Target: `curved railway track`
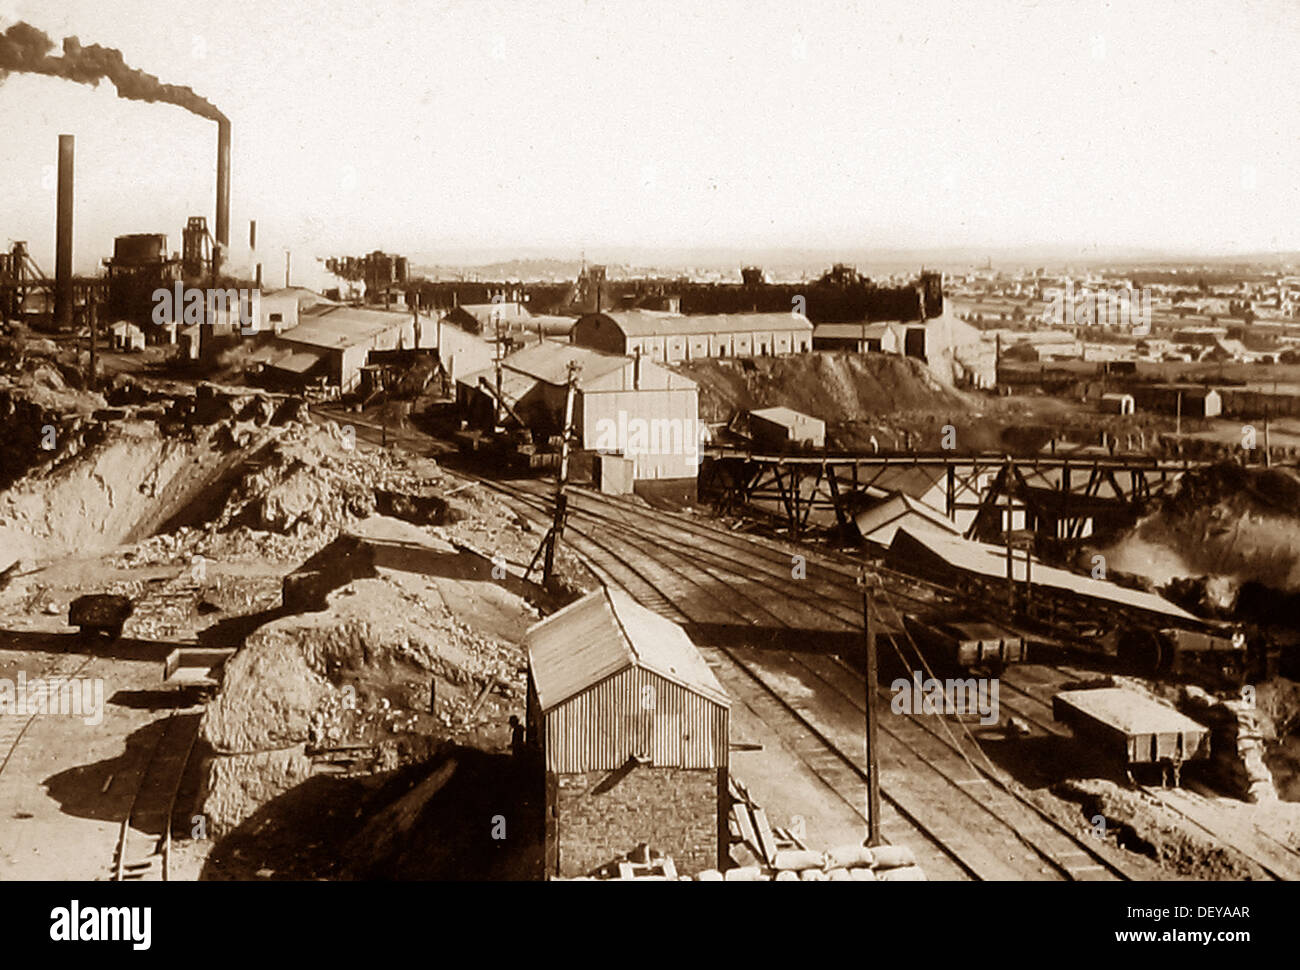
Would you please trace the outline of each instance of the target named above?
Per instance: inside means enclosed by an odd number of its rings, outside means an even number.
[[[113,859],[112,881],[143,880],[169,880],[172,821],[185,770],[197,739],[198,715],[178,710],[160,720],[162,725],[151,747],[148,757],[139,768],[139,778],[134,787],[129,806],[122,819]],[[133,833],[146,838],[146,851],[133,860],[128,856],[138,839],[131,838]]]
[[[40,713],[36,712],[21,720],[12,716],[0,717],[0,778],[9,764],[16,749]],[[80,675],[95,658],[93,655],[83,657],[66,655],[57,657],[48,667],[39,674],[39,679],[47,681],[53,678],[68,679]]]
[[[846,566],[829,567],[812,550],[785,552],[748,537],[695,523],[675,514],[668,526],[662,514],[621,507],[582,492],[571,497],[565,541],[604,579],[621,588],[648,607],[687,624],[719,622],[753,624],[757,616],[788,629],[860,630],[856,574]],[[1088,843],[1031,802],[989,763],[987,768],[975,765],[946,721],[941,732],[916,714],[883,719],[882,795],[896,813],[970,877],[989,878],[1126,879],[1132,875],[1115,855]],[[713,648],[761,688],[770,701],[822,742],[857,780],[865,779],[858,750],[865,699],[844,686],[849,669],[815,668],[830,658],[779,652],[750,656],[741,648]],[[832,721],[817,707],[789,700],[774,684],[791,675],[820,682],[819,702],[839,706],[840,716]],[[485,480],[537,521],[546,522],[550,502],[533,487],[508,486]],[[794,600],[788,595],[793,583],[791,555],[804,556],[807,578],[796,581],[803,596]],[[937,806],[954,802],[965,806],[959,830]],[[911,601],[936,602],[909,589],[895,588],[894,594]],[[709,542],[708,548],[682,544],[682,531]],[[907,770],[908,784],[889,783]]]
[[[608,543],[597,539],[580,520],[589,519],[631,545],[655,537],[680,546],[683,533],[707,544],[679,551],[678,560],[694,560],[693,567],[716,587],[709,592],[706,613],[720,614],[733,625],[751,623],[746,611],[719,607],[741,591],[752,606],[763,585],[777,590],[787,604],[795,555],[819,570],[800,581],[800,588],[820,600],[822,620],[829,617],[847,630],[860,631],[857,578],[864,566],[880,580],[893,601],[879,610],[883,617],[892,617],[901,630],[899,600],[910,609],[962,602],[950,590],[874,563],[868,566],[856,558],[836,550],[743,533],[695,520],[689,515],[641,509],[585,491],[571,493],[566,533],[571,546],[583,545],[578,554],[603,580],[624,589],[639,602],[673,619],[699,622],[700,606],[688,611],[680,606],[681,594],[701,591],[701,584],[670,575],[646,576],[646,556],[637,568]],[[822,734],[783,697],[746,666],[734,649],[714,648],[716,660],[723,659],[747,677],[746,703],[775,709],[818,747],[804,757],[838,795],[839,789],[825,773],[837,774],[841,782],[865,777],[851,754]],[[1068,736],[1052,719],[1044,720],[1037,713],[1038,704],[1050,711],[1051,703],[1033,692],[1050,694],[1071,680],[1085,679],[1096,674],[1042,663],[1012,667],[1002,673],[1000,682],[1025,698],[1028,707],[1017,700],[1007,708],[1046,735]],[[506,483],[461,472],[500,494],[520,512],[545,527],[550,526],[552,483],[535,480]],[[895,819],[936,846],[957,873],[978,875],[941,833],[900,812]],[[1258,829],[1258,836],[1284,856],[1287,865],[1271,867],[1252,855],[1251,859],[1272,875],[1289,871],[1300,854]],[[1034,806],[1045,822],[1071,838],[1085,855],[1096,856],[1096,848],[1069,834],[1067,827]],[[1101,861],[1102,878],[1126,878],[1123,861],[1112,858]],[[1173,804],[1169,807],[1221,841],[1226,841]],[[887,794],[883,822],[888,829],[891,811],[901,808]],[[754,571],[754,576],[737,575],[738,560]],[[979,758],[995,768],[972,736]],[[962,753],[968,770],[981,770]],[[733,681],[729,688],[735,690],[743,682]],[[912,718],[923,730],[935,731]]]
[[[166,879],[168,875],[171,820],[184,771],[197,736],[197,717],[174,712],[164,720],[164,725],[138,772],[140,776],[132,795],[130,806],[121,823],[112,862],[110,878],[116,881],[151,877]],[[0,778],[9,765],[18,746],[41,714],[37,711],[21,719],[13,717],[0,718]],[[40,680],[69,679],[80,676],[97,658],[94,654],[84,655],[58,655],[37,675]],[[153,826],[161,832],[153,852],[141,863],[132,864],[125,861],[132,827],[142,831]]]

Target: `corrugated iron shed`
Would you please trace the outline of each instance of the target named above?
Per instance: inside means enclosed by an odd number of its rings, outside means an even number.
[[[813,325],[804,314],[793,312],[763,312],[757,313],[681,315],[643,311],[615,311],[599,314],[616,325],[627,337],[640,337],[666,335],[692,335],[781,331],[812,332]]]
[[[587,595],[529,629],[525,639],[533,681],[542,713],[549,711],[616,674],[633,667],[648,670],[723,707],[730,707],[728,696],[681,626],[642,607],[621,592],[604,589]]]

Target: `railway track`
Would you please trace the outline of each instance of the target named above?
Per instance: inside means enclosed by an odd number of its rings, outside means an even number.
[[[845,564],[814,570],[815,552],[772,549],[758,540],[687,521],[682,530],[709,544],[685,543],[675,527],[685,516],[668,516],[624,507],[584,494],[572,495],[565,541],[604,579],[669,618],[689,624],[717,622],[754,625],[756,616],[779,628],[856,632],[861,625],[856,576]],[[1014,789],[992,767],[977,766],[945,723],[949,738],[915,715],[888,721],[882,747],[882,794],[893,812],[940,851],[969,878],[1131,879],[1121,859],[1085,842]],[[843,686],[848,670],[812,669],[819,659],[764,651],[759,659],[740,648],[714,647],[714,651],[762,689],[760,693],[733,676],[728,689],[740,688],[750,706],[760,697],[802,726],[839,760],[835,770],[810,765],[831,787],[865,779],[858,747],[866,702]],[[544,522],[549,512],[547,499],[532,487],[518,488],[485,482],[515,502],[523,515]],[[780,689],[794,668],[820,682],[816,705],[800,702],[800,692]],[[793,580],[791,555],[804,556],[807,579]],[[967,806],[960,828],[953,823],[952,802]],[[934,602],[902,587],[895,592],[910,601]],[[840,710],[832,723],[826,716],[827,699]],[[788,595],[795,581],[803,596],[796,600]]]
[[[25,717],[8,715],[0,718],[0,777],[3,777],[4,770],[8,766],[17,747],[37,718],[42,716],[38,711]],[[79,676],[94,659],[94,656],[65,655],[57,656],[51,664],[38,675],[39,679],[46,681],[57,678],[67,679]]]
[[[139,778],[135,781],[129,806],[122,818],[112,864],[112,881],[167,881],[170,876],[170,864],[172,821],[185,770],[197,739],[199,715],[191,712],[175,711],[160,721],[161,725],[147,758],[131,772]],[[143,837],[143,851],[136,850]]]
[[[1137,790],[1150,800],[1183,819],[1186,824],[1202,833],[1213,841],[1227,846],[1243,855],[1273,879],[1289,881],[1300,880],[1300,853],[1251,823],[1232,822],[1214,804],[1215,793],[1203,785],[1185,780],[1184,787],[1167,789],[1149,785],[1136,785]],[[1010,682],[1004,674],[1003,683],[1025,699],[1010,707],[1004,698],[1002,705],[1047,733],[1064,738],[1071,737],[1070,733],[1051,720],[1051,700],[1042,696],[1043,689],[1030,690],[1024,685]],[[1047,720],[1041,716],[1040,708],[1047,710]]]
[[[902,631],[901,614],[961,603],[957,596],[937,585],[838,552],[735,532],[682,514],[643,509],[587,492],[571,490],[565,542],[605,581],[625,590],[642,604],[671,619],[686,623],[760,627],[753,617],[766,615],[777,626],[802,632],[857,633],[861,630],[858,577],[865,566],[887,594],[876,608],[889,627]],[[784,715],[789,725],[805,733],[821,756],[804,749],[800,756],[837,792],[866,777],[845,745],[822,734],[808,716],[762,680],[736,648],[710,647],[715,667],[724,661],[750,682],[733,677],[727,688],[741,691],[748,706],[765,709],[767,721]],[[1100,846],[1086,843],[1044,810],[1013,793],[1025,811],[1037,813],[1043,844],[1032,846],[1054,875],[1069,878],[1131,878],[1117,849],[1108,857]],[[904,747],[917,742],[916,730],[931,735],[926,743],[939,746],[932,759],[917,754],[917,761],[969,797],[971,787],[1006,783],[971,735],[972,759],[945,723],[946,737],[912,715],[909,734],[890,728],[887,741]],[[1021,698],[1002,705],[1045,735],[1068,736],[1050,717],[1050,694],[1072,679],[1086,679],[1090,673],[1037,664],[1008,668],[999,680]],[[887,791],[885,814],[937,847],[948,865],[969,877],[980,877],[980,867],[962,854],[960,835],[911,812]],[[470,475],[545,529],[551,522],[553,485],[539,480],[505,483]],[[1272,875],[1289,870],[1295,851],[1260,832],[1268,851],[1256,851],[1251,859]],[[1221,842],[1228,841],[1182,806],[1167,806]],[[802,560],[805,575],[796,581],[792,566]],[[797,654],[788,654],[791,662],[808,667]],[[789,595],[796,582],[801,594],[797,600]]]

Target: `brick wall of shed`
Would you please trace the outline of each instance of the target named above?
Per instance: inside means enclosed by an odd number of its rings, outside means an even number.
[[[554,775],[555,837],[558,849],[559,876],[581,876],[644,843],[673,858],[679,874],[691,874],[719,866],[719,796],[723,773],[715,769],[687,769],[664,767],[637,766],[602,792],[592,790],[611,777],[608,771]]]

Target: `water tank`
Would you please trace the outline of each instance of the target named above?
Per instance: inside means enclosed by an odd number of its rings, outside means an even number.
[[[114,255],[114,262],[125,265],[134,265],[160,262],[166,260],[167,246],[165,234],[153,233],[142,233],[119,236],[115,238]]]

